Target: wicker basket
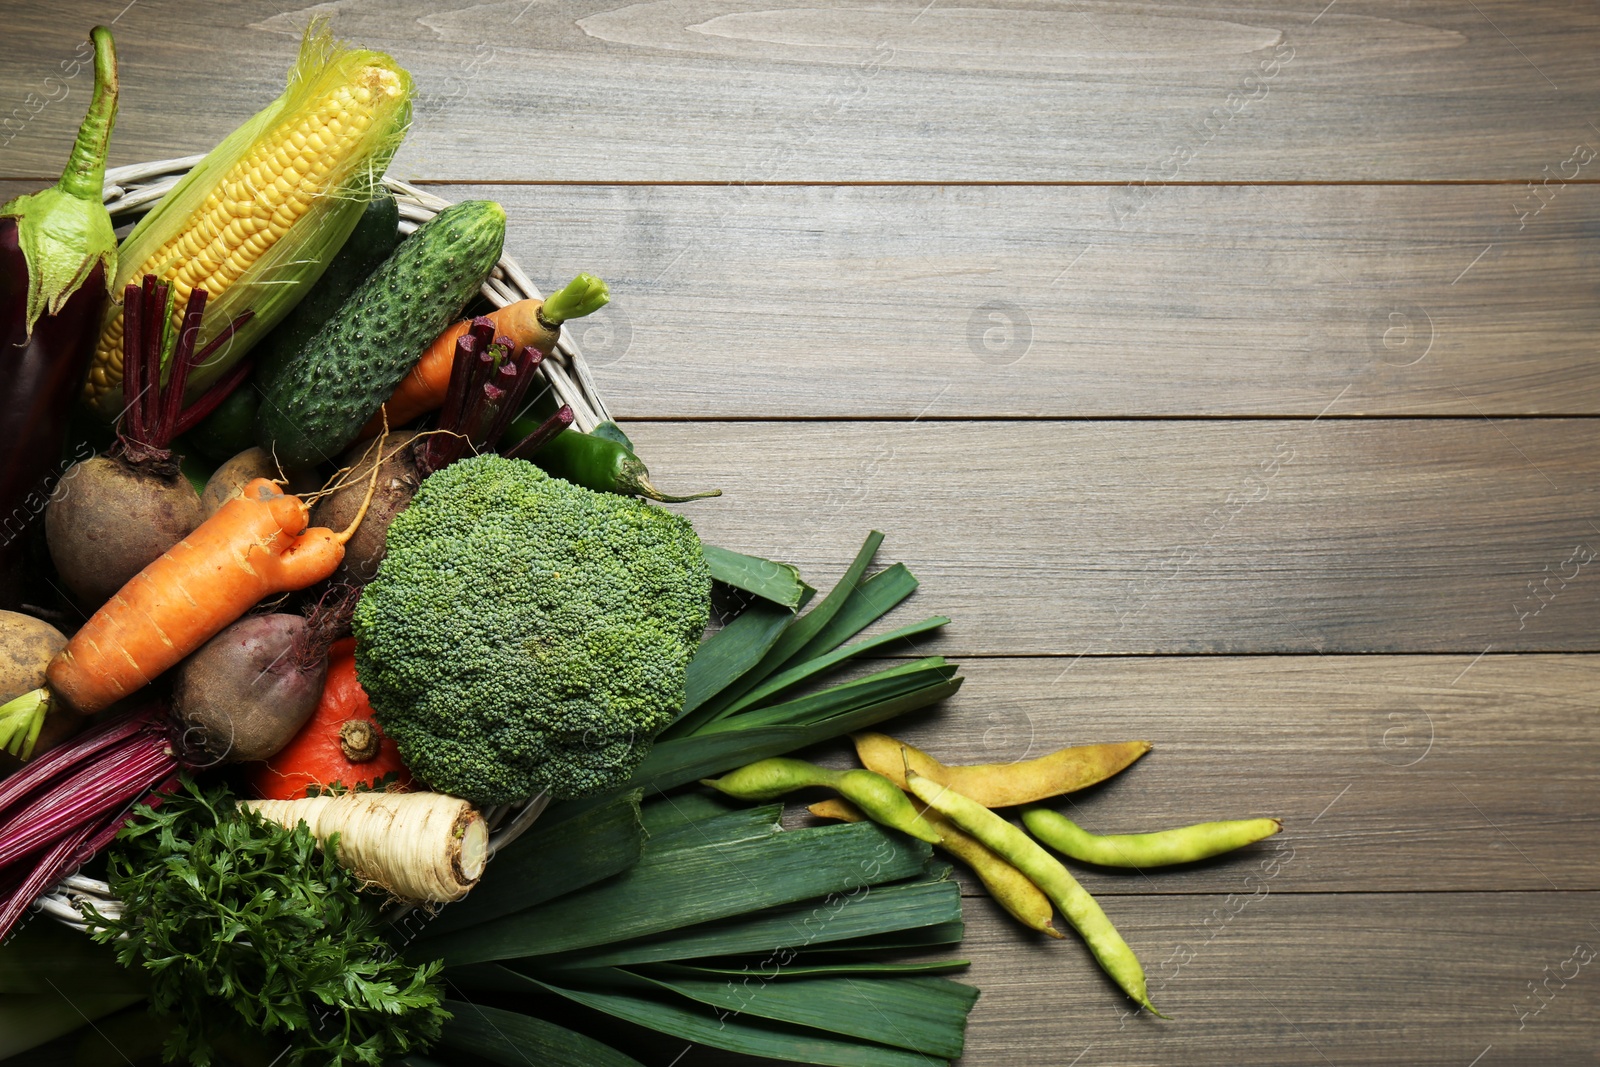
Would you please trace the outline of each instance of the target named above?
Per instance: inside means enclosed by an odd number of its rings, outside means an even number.
[[[204,156],[197,155],[107,170],[103,198],[114,221],[157,202]],[[554,351],[539,366],[560,402],[572,407],[576,427],[585,432],[610,418],[594,384],[590,369],[565,329]],[[107,917],[119,917],[122,908],[105,882],[72,874],[36,901],[35,906],[55,919],[81,930],[88,929],[81,903],[90,903]],[[522,805],[501,805],[483,811],[491,832],[490,855],[522,834],[542,813],[549,799],[542,795]],[[513,258],[504,254],[482,288],[483,295],[496,306],[504,306],[520,299],[543,297]],[[384,184],[395,196],[399,204],[402,232],[410,232],[450,203],[402,181],[385,177]],[[409,909],[397,908],[391,918]]]

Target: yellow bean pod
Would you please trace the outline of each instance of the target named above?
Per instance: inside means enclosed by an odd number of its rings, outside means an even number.
[[[964,863],[974,872],[997,903],[1026,927],[1059,939],[1066,936],[1052,924],[1054,910],[1048,898],[1025,875],[974,838],[934,811],[925,809],[920,813],[940,835],[939,847]],[[851,822],[861,821],[867,817],[850,802],[835,797],[809,805],[808,811],[819,817]]]
[[[1109,867],[1140,868],[1187,863],[1219,855],[1272,836],[1282,829],[1281,821],[1271,818],[1207,822],[1156,832],[1120,835],[1096,835],[1088,832],[1063,815],[1046,808],[1029,808],[1022,813],[1023,824],[1040,842],[1071,859]]]
[[[1007,764],[945,765],[930,755],[884,734],[868,732],[852,736],[862,765],[886,777],[904,790],[906,766],[927,778],[951,788],[989,808],[1007,807],[1032,803],[1088,787],[1117,774],[1152,749],[1147,740],[1067,747],[1034,759]]]
[[[1020,870],[1055,904],[1088,946],[1103,970],[1134,1000],[1157,1015],[1161,1014],[1149,1000],[1145,975],[1139,960],[1091,895],[1080,885],[1064,867],[1026,834],[984,806],[950,788],[912,771],[907,775],[909,787],[916,796]]]

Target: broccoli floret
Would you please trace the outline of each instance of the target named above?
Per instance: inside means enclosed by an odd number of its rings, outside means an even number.
[[[625,782],[682,707],[686,667],[708,622],[710,576],[699,541],[688,521],[657,506],[572,485],[522,461],[486,455],[458,462],[430,476],[388,529],[386,558],[362,595],[354,615],[357,673],[382,726],[413,773],[442,791],[485,805],[522,800],[547,788],[558,800],[592,794]]]

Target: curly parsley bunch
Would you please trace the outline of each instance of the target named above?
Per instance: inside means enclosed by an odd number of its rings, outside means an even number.
[[[361,895],[358,880],[334,861],[334,841],[321,851],[303,823],[290,831],[238,807],[226,787],[202,789],[186,778],[181,788],[156,806],[142,806],[109,851],[109,884],[124,905],[121,919],[97,918],[96,940],[115,941],[119,962],[147,973],[153,1012],[175,1017],[176,1025],[165,1049],[167,1060],[210,1067],[221,1035],[241,1029],[283,1038],[292,1049],[284,1064],[378,1065],[434,1043],[448,1017],[435,978],[442,964],[407,965],[387,938],[375,902]]]

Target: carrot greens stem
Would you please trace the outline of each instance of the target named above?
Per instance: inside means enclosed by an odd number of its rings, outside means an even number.
[[[540,320],[553,328],[558,327],[567,320],[587,316],[609,303],[609,293],[605,282],[589,274],[581,273],[559,291],[546,298],[539,312]]]

